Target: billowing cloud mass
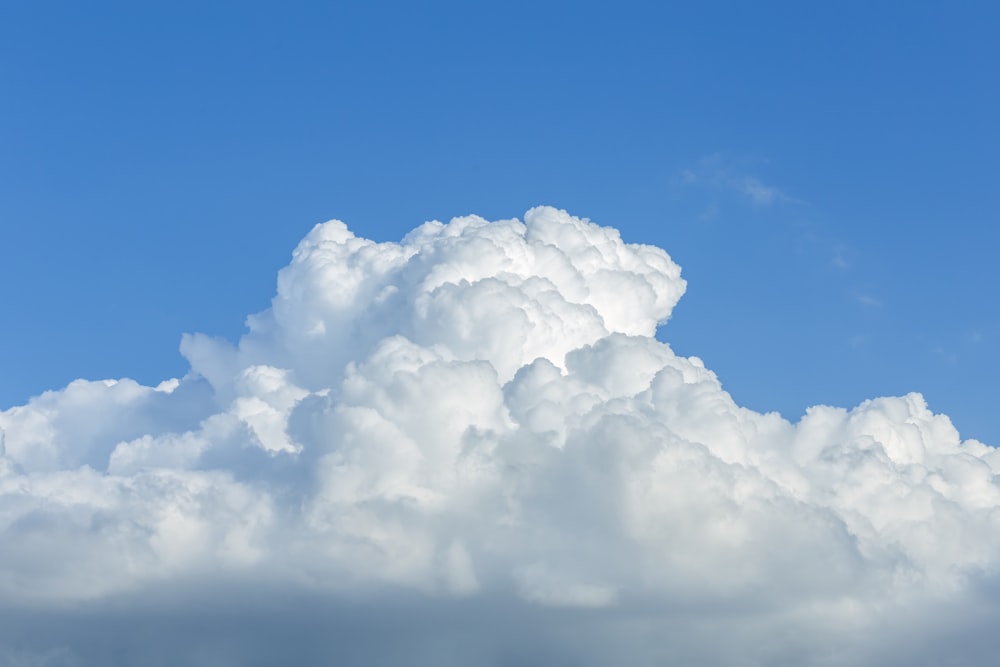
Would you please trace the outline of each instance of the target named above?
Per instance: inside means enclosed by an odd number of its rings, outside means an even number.
[[[919,394],[872,399],[852,409],[814,406],[796,423],[739,407],[698,358],[679,356],[653,336],[686,289],[678,266],[659,248],[624,243],[616,231],[550,208],[535,208],[522,221],[466,217],[421,225],[398,243],[377,243],[354,236],[341,221],[316,225],[281,272],[271,308],[248,319],[248,331],[237,344],[195,333],[181,340],[190,373],[148,388],[130,380],[77,381],[0,414],[0,665],[220,665],[285,664],[552,665],[760,665],[979,664],[995,650],[1000,552],[999,450],[961,437],[946,416],[933,414]]]

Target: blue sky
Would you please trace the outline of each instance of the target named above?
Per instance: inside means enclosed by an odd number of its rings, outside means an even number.
[[[393,241],[424,220],[476,213],[492,219],[522,215],[531,205],[550,204],[620,229],[626,240],[663,246],[683,268],[689,290],[660,336],[681,353],[701,356],[741,404],[795,418],[816,402],[850,406],[868,397],[922,391],[933,410],[948,413],[964,436],[1000,444],[995,378],[1000,372],[1000,278],[995,268],[1000,204],[1000,95],[996,75],[1000,10],[992,3],[701,3],[694,5],[577,3],[356,3],[46,3],[11,1],[0,6],[0,275],[5,290],[0,343],[0,408],[78,378],[132,377],[149,384],[187,371],[177,347],[183,331],[238,337],[246,314],[268,307],[277,270],[314,222],[340,217],[360,236]]]

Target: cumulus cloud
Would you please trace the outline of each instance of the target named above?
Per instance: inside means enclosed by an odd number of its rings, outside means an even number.
[[[0,664],[331,664],[905,664],[976,664],[999,644],[983,631],[998,619],[996,570],[1000,556],[1000,455],[994,447],[961,438],[946,416],[933,413],[919,394],[871,399],[852,409],[815,406],[796,423],[738,406],[699,358],[679,356],[653,336],[686,290],[679,268],[661,248],[624,243],[618,232],[551,208],[535,208],[519,220],[488,221],[473,216],[423,224],[396,244],[359,239],[337,220],[317,225],[296,248],[269,309],[248,318],[248,332],[236,343],[200,334],[184,336],[180,349],[192,368],[186,376],[149,388],[128,380],[73,383],[0,413]]]

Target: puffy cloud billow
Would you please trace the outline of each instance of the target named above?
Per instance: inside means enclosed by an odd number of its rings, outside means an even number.
[[[698,358],[679,356],[653,336],[686,290],[679,268],[662,249],[624,243],[617,232],[551,208],[535,208],[521,221],[466,217],[421,225],[398,243],[377,243],[354,236],[341,221],[317,225],[296,248],[269,309],[248,318],[248,331],[237,344],[195,333],[181,340],[190,373],[149,388],[130,380],[77,381],[0,414],[0,665],[315,665],[348,664],[483,665],[780,665],[985,664],[995,652],[1000,552],[1000,453],[991,446],[961,437],[946,416],[933,414],[919,394],[873,399],[851,409],[814,406],[796,423],[738,406]]]

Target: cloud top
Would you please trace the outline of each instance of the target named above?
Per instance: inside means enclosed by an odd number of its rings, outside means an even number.
[[[296,248],[269,310],[249,317],[247,334],[236,344],[198,334],[183,337],[182,352],[192,365],[189,375],[148,388],[128,380],[73,383],[0,413],[0,607],[14,611],[161,598],[166,590],[207,585],[222,590],[294,591],[321,606],[362,599],[391,617],[407,604],[463,611],[466,636],[479,637],[463,658],[500,665],[492,623],[528,616],[539,619],[529,634],[553,656],[617,655],[621,665],[680,659],[712,664],[824,663],[834,655],[844,664],[910,656],[898,638],[917,626],[935,647],[962,633],[934,617],[934,608],[953,608],[957,624],[974,609],[995,615],[995,599],[989,595],[1000,555],[1000,456],[993,447],[960,437],[946,416],[933,414],[919,394],[875,399],[849,410],[817,405],[797,423],[739,407],[699,359],[681,357],[653,337],[686,289],[678,266],[659,248],[624,243],[617,231],[543,206],[518,219],[492,222],[473,216],[423,224],[396,244],[358,238],[337,220],[316,226]],[[586,652],[565,637],[568,622],[589,627]],[[12,647],[10,655],[50,655],[53,646]],[[705,633],[711,625],[733,633],[725,647]],[[455,640],[444,627],[427,636]]]

